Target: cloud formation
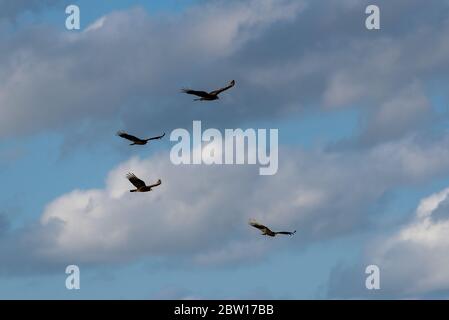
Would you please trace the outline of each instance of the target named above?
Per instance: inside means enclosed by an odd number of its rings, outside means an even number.
[[[202,2],[173,17],[153,16],[139,8],[107,14],[79,33],[73,33],[50,26],[29,26],[16,30],[13,36],[2,33],[0,45],[0,139],[51,131],[70,135],[67,141],[84,140],[104,135],[111,123],[124,125],[121,129],[165,131],[180,127],[190,128],[192,120],[202,120],[208,127],[229,128],[265,119],[275,124],[309,111],[338,112],[345,108],[354,108],[360,113],[361,125],[357,135],[350,138],[352,145],[365,147],[302,150],[281,148],[279,174],[268,179],[259,176],[255,167],[173,167],[164,153],[144,159],[132,158],[111,170],[102,188],[73,190],[54,199],[41,211],[39,220],[15,230],[0,215],[0,253],[6,260],[0,267],[1,273],[50,272],[58,265],[76,262],[88,265],[118,264],[149,257],[169,262],[176,260],[204,267],[234,265],[262,260],[280,248],[294,252],[313,243],[344,236],[374,225],[377,214],[385,207],[385,195],[395,188],[423,183],[449,173],[449,137],[442,135],[430,135],[432,121],[438,122],[432,102],[433,91],[447,98],[449,60],[447,2],[431,5],[419,0],[378,1],[381,11],[381,32],[369,32],[364,29],[364,10],[369,1],[339,0],[299,1],[295,0],[225,1]],[[448,281],[444,267],[447,195],[446,191],[424,200],[413,221],[368,250],[369,257],[362,261],[382,265],[384,295],[413,297],[447,291]],[[330,284],[330,296],[365,297],[363,266],[335,268]],[[199,104],[179,92],[180,88],[214,89],[233,79],[237,81],[237,88],[225,93],[219,103]],[[246,225],[251,216],[274,228],[292,227],[299,230],[295,237],[268,242]],[[147,196],[128,193],[130,187],[124,176],[129,170],[150,181],[161,177],[163,185]],[[36,1],[16,1],[8,8],[0,0],[0,19],[14,19],[29,9],[40,10]],[[13,161],[16,154],[2,151],[0,162]]]
[[[22,231],[9,232],[1,250],[4,256],[14,254],[16,258],[27,251],[26,260],[33,256],[34,263],[56,264],[75,260],[83,264],[105,264],[126,262],[148,256],[169,261],[173,255],[186,262],[204,266],[234,264],[267,257],[265,253],[283,244],[286,250],[295,250],[315,242],[342,236],[371,225],[385,193],[399,186],[423,182],[449,170],[449,137],[441,137],[436,141],[420,142],[410,138],[380,146],[364,153],[333,152],[318,150],[307,152],[281,149],[279,173],[270,177],[259,176],[255,166],[173,166],[165,152],[146,159],[132,158],[110,171],[103,189],[74,190],[55,199],[47,205],[38,223],[28,226]],[[298,230],[296,237],[269,242],[246,224],[252,217],[276,229],[290,227]],[[131,186],[124,176],[129,170],[148,181],[162,178],[162,185],[148,194],[129,193]],[[14,259],[1,267],[5,270],[19,270]]]
[[[82,33],[59,32],[52,29],[41,28],[24,30],[1,46],[0,55],[5,63],[0,73],[4,85],[0,91],[1,115],[0,137],[13,134],[28,134],[44,130],[62,130],[81,121],[92,120],[99,122],[118,118],[122,121],[148,125],[149,119],[158,129],[173,128],[201,114],[189,97],[180,94],[180,88],[190,85],[208,90],[222,85],[234,77],[239,77],[238,73],[225,72],[224,61],[250,40],[256,38],[269,26],[277,22],[291,20],[302,8],[301,2],[264,0],[260,1],[239,2],[235,1],[227,2],[219,1],[189,10],[179,18],[164,20],[151,17],[142,9],[137,8],[122,12],[116,12],[101,18]],[[227,112],[216,109],[217,120]],[[211,74],[200,81],[198,79],[206,74]],[[182,117],[173,117],[183,113]],[[210,73],[211,68],[217,70]]]
[[[331,285],[330,295],[336,297],[353,297],[412,298],[447,298],[449,291],[449,274],[447,267],[449,260],[446,253],[449,249],[449,243],[447,239],[447,234],[449,230],[449,187],[421,200],[412,220],[405,225],[401,226],[389,236],[379,239],[368,246],[363,259],[364,265],[375,264],[379,266],[381,279],[381,290],[377,292],[370,292],[364,289],[363,272],[363,264],[351,267],[340,267],[335,270],[331,279]],[[353,280],[348,279],[358,279],[359,283]]]
[[[369,144],[401,138],[433,116],[426,90],[428,81],[438,81],[444,85],[449,64],[446,35],[449,23],[436,12],[447,11],[447,4],[425,7],[420,1],[381,1],[383,29],[378,32],[368,32],[364,27],[366,1],[262,1],[214,1],[190,8],[170,19],[150,16],[141,8],[107,14],[80,33],[72,33],[44,27],[22,29],[14,38],[6,37],[0,46],[0,57],[4,62],[0,70],[0,79],[4,84],[0,90],[0,137],[54,130],[67,133],[81,122],[99,131],[104,129],[101,123],[113,120],[124,124],[124,129],[154,126],[156,130],[167,130],[188,125],[192,120],[201,119],[216,127],[231,127],[250,121],[284,118],[296,115],[310,108],[322,110],[357,106],[363,116],[373,118],[362,131],[361,143]],[[221,86],[231,79],[237,79],[237,88],[227,93],[220,102],[205,110],[204,105],[192,103],[190,97],[180,94],[179,89],[186,86],[208,90]],[[418,11],[421,17],[404,25],[402,17]],[[412,104],[406,95],[410,92],[418,96]],[[374,137],[373,132],[380,132],[382,137]]]

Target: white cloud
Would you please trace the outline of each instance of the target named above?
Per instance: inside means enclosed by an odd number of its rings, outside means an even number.
[[[106,21],[107,17],[105,16],[103,16],[95,21],[84,30],[84,32],[87,32],[94,31],[103,27]]]
[[[448,216],[442,219],[436,219],[434,215],[440,207],[449,196],[449,188],[423,199],[420,204],[417,210],[416,215],[412,222],[398,230],[394,235],[387,239],[377,247],[375,253],[380,266],[388,276],[384,286],[389,287],[388,283],[388,279],[397,277],[400,281],[395,281],[396,288],[390,288],[398,294],[406,296],[424,295],[434,292],[449,290],[449,273],[447,269],[449,262],[449,256],[446,254],[449,249],[449,240],[447,236],[449,229],[449,221]],[[404,265],[413,265],[412,272],[406,274],[406,276],[399,276]],[[443,209],[446,211],[449,209],[446,205]]]
[[[416,210],[415,215],[409,223],[400,227],[389,236],[378,239],[370,244],[365,252],[362,265],[375,264],[380,267],[381,283],[381,289],[378,294],[385,298],[406,298],[447,296],[449,289],[449,273],[447,267],[449,260],[447,253],[449,249],[449,240],[447,236],[449,231],[449,187],[421,200]],[[369,297],[371,293],[361,288],[361,282],[357,286],[354,281],[344,282],[348,277],[357,278],[357,268],[341,269],[333,275],[331,291],[333,295],[352,297]]]
[[[17,231],[11,239],[15,243],[25,243],[20,238],[28,239],[26,252],[32,252],[37,261],[58,262],[75,259],[80,263],[109,263],[132,260],[147,256],[157,257],[169,260],[173,255],[184,261],[205,266],[225,265],[265,259],[265,253],[275,249],[299,248],[318,241],[345,235],[370,222],[370,211],[386,192],[401,185],[425,181],[449,170],[449,140],[441,137],[438,141],[419,143],[411,138],[388,144],[360,153],[325,152],[320,150],[301,152],[281,148],[279,173],[268,178],[258,175],[257,166],[172,166],[167,152],[146,159],[134,158],[120,164],[109,173],[104,188],[72,191],[57,198],[46,206],[38,225],[26,230],[26,236]],[[299,232],[293,237],[270,239],[265,238],[247,224],[251,217],[276,229],[295,229]],[[129,193],[132,187],[125,177],[129,171],[146,181],[151,182],[161,178],[163,184],[147,194]],[[46,241],[32,241],[43,237]]]
[[[421,200],[418,207],[416,211],[416,216],[421,219],[425,218],[431,215],[446,198],[448,197],[449,193],[449,188],[448,188],[425,198]]]

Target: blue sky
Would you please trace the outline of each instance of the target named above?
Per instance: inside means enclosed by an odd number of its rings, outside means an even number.
[[[9,3],[0,0],[0,39],[0,84],[0,173],[4,182],[0,188],[0,299],[135,299],[252,298],[256,299],[403,298],[448,297],[449,275],[443,255],[449,248],[444,236],[449,220],[431,215],[446,210],[449,181],[449,139],[447,127],[448,78],[447,3],[424,5],[419,1],[380,1],[382,30],[368,32],[364,26],[366,1],[253,0],[249,1],[74,1],[53,0]],[[279,171],[275,176],[261,177],[253,166],[174,166],[169,161],[171,129],[191,128],[193,120],[202,120],[204,127],[279,129]],[[232,79],[238,83],[217,102],[199,103],[178,92],[182,87],[215,88]],[[128,195],[127,171],[164,182],[161,187],[148,195]],[[249,218],[256,218],[277,229],[297,229],[295,237],[264,238],[246,224]],[[167,132],[165,139],[134,149],[114,134],[121,129],[144,137]],[[378,293],[364,289],[366,265],[379,264],[383,288]],[[65,30],[65,6],[74,3],[81,9],[81,31]],[[81,290],[65,289],[65,265],[76,264],[81,268]],[[403,264],[416,266],[411,272],[401,273]],[[88,29],[103,17],[103,23]]]

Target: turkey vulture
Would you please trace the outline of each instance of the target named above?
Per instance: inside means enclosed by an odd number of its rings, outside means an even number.
[[[258,222],[254,220],[250,220],[249,223],[252,226],[262,231],[262,235],[266,235],[268,236],[275,237],[277,234],[290,235],[290,236],[295,234],[296,232],[296,230],[292,232],[282,231],[278,232],[274,232],[267,227],[258,223]]]
[[[152,191],[152,188],[157,186],[161,185],[161,180],[159,179],[155,184],[147,186],[144,181],[143,181],[138,178],[132,173],[128,173],[127,176],[127,178],[137,189],[130,190],[130,192],[147,192]]]
[[[194,95],[201,97],[193,100],[195,101],[210,101],[219,99],[218,95],[222,92],[227,90],[234,86],[236,81],[232,80],[228,85],[222,88],[209,92],[201,91],[197,91],[189,89],[183,89],[182,92],[193,95]]]
[[[163,135],[157,136],[151,138],[145,139],[141,139],[134,136],[126,133],[122,131],[120,131],[116,133],[118,136],[131,141],[134,142],[129,145],[143,145],[147,144],[148,141],[153,140],[160,139],[164,137],[165,136],[165,132]]]

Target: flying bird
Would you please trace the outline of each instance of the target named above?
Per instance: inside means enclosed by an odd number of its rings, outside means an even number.
[[[136,188],[137,189],[130,190],[130,192],[147,192],[152,191],[152,188],[157,186],[161,185],[161,179],[158,180],[155,184],[147,186],[144,181],[143,181],[138,178],[132,173],[128,173],[126,177]]]
[[[147,141],[161,139],[165,136],[165,133],[162,134],[164,135],[156,136],[151,138],[145,139],[141,139],[122,131],[120,131],[116,134],[120,137],[128,140],[134,142],[129,145],[145,145],[149,142]]]
[[[296,232],[296,230],[292,232],[282,231],[278,232],[274,232],[267,227],[261,224],[254,220],[250,220],[249,223],[252,226],[262,231],[262,235],[264,235],[274,237],[278,234],[289,235],[294,235]]]
[[[194,99],[194,101],[210,101],[219,99],[218,95],[224,91],[225,91],[231,88],[235,85],[235,81],[233,79],[228,85],[222,88],[209,92],[192,90],[190,89],[182,89],[182,92],[200,97],[201,98]]]

